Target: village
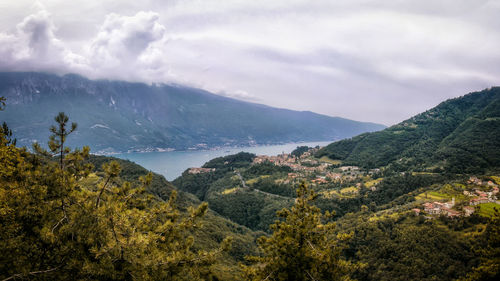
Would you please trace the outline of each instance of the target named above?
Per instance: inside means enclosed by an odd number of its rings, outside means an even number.
[[[258,155],[253,160],[252,165],[271,163],[277,166],[288,166],[292,171],[287,174],[285,178],[276,179],[276,183],[283,184],[296,184],[300,182],[306,182],[312,186],[319,188],[321,195],[327,198],[339,197],[346,198],[356,196],[361,188],[367,188],[373,191],[377,191],[377,184],[383,179],[370,177],[381,171],[378,169],[364,170],[356,166],[341,166],[341,162],[329,159],[318,159],[314,157],[315,148],[311,148],[298,157],[291,154],[284,153],[274,156]],[[483,208],[485,204],[500,204],[497,197],[499,190],[498,184],[490,180],[482,180],[475,176],[471,176],[466,182],[462,191],[454,196],[449,195],[441,197],[433,195],[427,196],[427,192],[416,197],[417,202],[422,202],[420,206],[411,210],[416,216],[423,215],[429,219],[439,216],[445,216],[449,218],[464,217],[470,216],[477,211],[478,206]],[[194,174],[213,172],[215,168],[190,168],[187,173]],[[347,183],[348,187],[340,188],[330,188],[333,183],[338,184]],[[438,192],[429,191],[437,195]]]
[[[277,166],[284,166],[289,167],[292,171],[287,174],[285,178],[277,179],[275,183],[282,184],[296,184],[302,182],[306,182],[312,186],[318,187],[322,186],[327,187],[327,185],[337,183],[353,183],[350,187],[343,189],[349,189],[349,193],[355,195],[362,186],[361,182],[368,179],[372,183],[364,186],[374,191],[376,190],[376,184],[381,180],[372,180],[369,176],[381,171],[380,169],[364,170],[356,166],[341,166],[341,161],[332,160],[324,157],[320,159],[313,157],[318,148],[311,148],[297,157],[291,154],[283,153],[275,156],[259,155],[253,159],[252,165],[257,165],[267,163],[271,163]],[[197,174],[213,172],[214,168],[193,168],[188,169],[188,174]],[[362,181],[355,184],[353,181]]]
[[[432,218],[432,216],[441,215],[451,218],[462,216],[469,217],[476,211],[476,207],[488,203],[500,204],[496,195],[499,193],[499,188],[497,184],[490,180],[488,181],[483,181],[473,175],[467,182],[467,188],[463,192],[464,198],[460,203],[460,207],[456,209],[457,203],[454,196],[451,201],[445,202],[433,201],[435,202],[426,202],[422,204],[422,208],[415,208],[411,210],[418,216],[423,212],[427,215],[427,218]]]
[[[335,182],[344,182],[354,180],[364,172],[358,166],[340,166],[341,162],[329,159],[316,159],[313,155],[317,148],[313,148],[305,152],[299,157],[284,153],[274,156],[259,155],[254,158],[253,164],[258,164],[268,162],[272,163],[278,166],[288,166],[294,171],[288,174],[288,178],[282,182],[286,184],[298,179],[307,181],[312,184],[317,185]],[[367,172],[371,174],[379,171],[378,169],[374,169]]]

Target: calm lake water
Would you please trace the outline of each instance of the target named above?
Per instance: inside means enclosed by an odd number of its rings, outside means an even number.
[[[257,155],[277,155],[284,152],[289,153],[294,150],[297,146],[302,146],[304,145],[312,147],[318,146],[324,146],[332,142],[306,142],[302,143],[295,143],[280,145],[272,145],[248,147],[224,148],[218,150],[196,151],[182,151],[160,152],[132,153],[118,154],[112,156],[132,161],[154,172],[164,175],[166,179],[170,181],[178,177],[188,168],[193,167],[200,167],[205,163],[214,158],[227,155],[235,154],[242,151],[253,153]]]

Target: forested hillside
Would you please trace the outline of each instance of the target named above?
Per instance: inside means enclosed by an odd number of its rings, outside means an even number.
[[[345,164],[350,164],[369,168],[373,168],[393,164],[403,171],[413,168],[433,168],[456,172],[464,172],[483,171],[489,167],[500,166],[500,107],[500,87],[494,87],[489,89],[473,93],[443,102],[434,108],[384,130],[378,132],[362,134],[353,138],[335,142],[317,152],[318,157],[327,156],[332,159],[339,159]]]
[[[500,271],[500,260],[498,239],[500,208],[498,198],[500,182],[500,160],[498,139],[500,128],[497,123],[500,92],[498,87],[444,102],[435,108],[380,132],[360,135],[349,140],[338,141],[322,149],[299,147],[291,153],[271,157],[243,153],[214,159],[206,163],[200,171],[187,170],[172,183],[180,189],[196,195],[220,215],[255,230],[276,234],[276,229],[268,226],[279,218],[275,211],[294,207],[297,201],[296,189],[304,182],[318,195],[312,203],[324,212],[334,212],[338,235],[353,235],[342,243],[342,257],[351,263],[351,277],[360,280],[496,280]]]
[[[88,146],[72,150],[65,145],[79,130],[63,112],[56,115],[47,146],[35,143],[32,152],[18,146],[15,132],[5,123],[0,129],[0,251],[9,255],[0,255],[0,280],[81,280],[328,280],[497,280],[500,275],[500,214],[499,210],[500,172],[497,137],[500,127],[496,125],[500,105],[498,87],[446,102],[429,111],[379,133],[366,134],[322,148],[299,147],[289,154],[270,156],[240,153],[210,160],[201,167],[188,169],[172,183],[129,161],[91,155]],[[385,140],[395,149],[385,148]],[[375,142],[380,148],[379,154],[374,147]],[[365,156],[369,164],[362,165]]]

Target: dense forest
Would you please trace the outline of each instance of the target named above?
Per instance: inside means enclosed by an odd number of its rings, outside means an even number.
[[[332,159],[338,159],[348,164],[372,168],[384,166],[391,164],[403,172],[411,169],[440,168],[444,171],[459,173],[464,172],[484,172],[487,168],[500,166],[500,137],[498,128],[500,128],[500,87],[494,87],[483,91],[472,93],[462,97],[446,101],[434,108],[384,130],[378,132],[362,134],[353,138],[333,143],[317,152],[318,157],[327,156]]]
[[[171,183],[131,162],[110,157],[92,155],[88,147],[70,149],[66,143],[79,129],[63,112],[55,117],[47,145],[35,143],[31,149],[17,146],[15,133],[4,123],[0,131],[0,252],[7,253],[0,256],[0,280],[367,280],[497,280],[500,273],[500,215],[496,197],[500,183],[499,127],[500,89],[494,88],[444,102],[435,108],[380,132],[367,134],[334,143],[324,148],[298,147],[293,153],[270,157],[243,153],[212,159],[195,172],[189,169]]]

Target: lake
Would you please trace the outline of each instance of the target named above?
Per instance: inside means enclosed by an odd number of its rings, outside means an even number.
[[[133,153],[116,154],[115,157],[132,161],[152,171],[162,175],[169,181],[173,180],[182,174],[187,168],[194,167],[200,167],[205,163],[214,158],[227,155],[235,154],[239,152],[246,152],[253,153],[257,155],[266,155],[270,156],[282,153],[290,153],[298,146],[308,146],[313,147],[318,146],[324,146],[332,142],[306,142],[302,143],[294,143],[279,145],[269,145],[246,147],[232,147],[213,150],[183,151]]]

